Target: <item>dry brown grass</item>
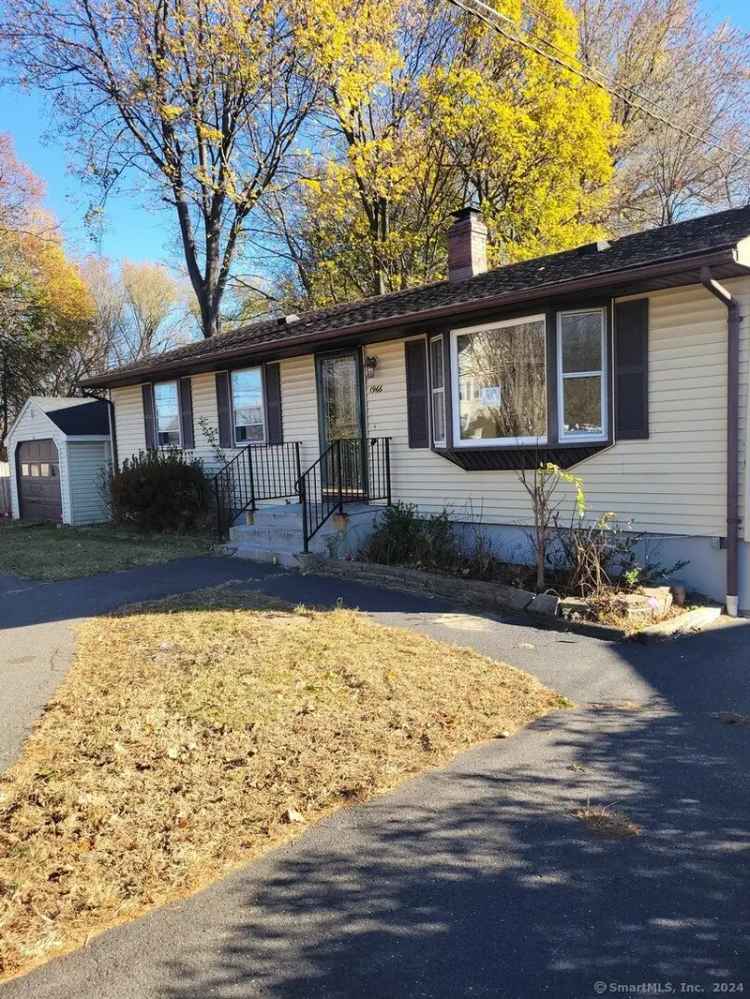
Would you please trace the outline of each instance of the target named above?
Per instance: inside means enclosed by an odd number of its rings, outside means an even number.
[[[582,821],[591,834],[598,837],[612,839],[624,839],[639,836],[642,828],[625,815],[607,805],[588,805],[574,811],[573,815]]]
[[[560,699],[530,676],[470,651],[438,643],[408,631],[385,629],[356,612],[295,609],[230,587],[138,608],[82,625],[74,665],[25,748],[22,759],[0,779],[0,977],[9,976],[82,943],[93,933],[196,890],[230,869],[300,831],[304,824],[345,803],[362,800],[503,731],[512,732],[560,704]]]
[[[213,550],[215,539],[194,535],[152,535],[104,524],[87,527],[74,527],[0,520],[0,572],[45,580],[61,580],[117,571],[186,557],[207,555]]]

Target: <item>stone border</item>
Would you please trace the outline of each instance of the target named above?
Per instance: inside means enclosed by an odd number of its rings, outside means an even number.
[[[694,634],[716,621],[722,610],[717,607],[699,607],[678,616],[634,632],[600,622],[570,621],[558,615],[559,597],[549,594],[537,594],[500,583],[464,579],[398,566],[389,566],[353,560],[326,559],[313,554],[296,556],[302,572],[312,572],[408,592],[421,592],[444,597],[459,604],[496,612],[509,611],[533,615],[535,626],[556,631],[579,634],[608,641],[637,640],[643,642],[655,641],[674,636]]]
[[[610,641],[621,641],[629,636],[623,629],[593,622],[570,623],[557,615],[559,597],[549,594],[537,594],[499,583],[462,579],[405,567],[384,565],[353,560],[331,560],[310,554],[297,556],[302,572],[313,572],[334,577],[379,585],[388,588],[410,592],[422,592],[447,598],[457,603],[496,612],[509,611],[534,615],[534,625],[563,632],[578,633]]]

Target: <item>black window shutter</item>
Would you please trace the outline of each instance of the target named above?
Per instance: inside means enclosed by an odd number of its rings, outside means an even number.
[[[153,385],[145,382],[142,386],[142,394],[145,434],[145,442],[147,450],[154,450],[157,446],[156,419]]]
[[[276,363],[266,364],[264,371],[267,429],[267,442],[271,444],[279,444],[283,442],[282,406],[280,365]]]
[[[188,377],[179,378],[178,384],[182,446],[185,449],[193,449],[195,445],[192,396],[192,379]]]
[[[215,376],[219,431],[219,447],[224,448],[230,448],[234,446],[232,422],[232,413],[229,372],[217,372]]]
[[[427,351],[426,340],[406,340],[405,350],[408,438],[409,448],[427,448],[429,444],[428,389],[427,376]]]
[[[647,297],[615,304],[615,440],[647,439],[649,435],[648,392],[648,347],[649,305]]]

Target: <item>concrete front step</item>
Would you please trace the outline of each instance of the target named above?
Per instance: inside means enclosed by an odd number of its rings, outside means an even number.
[[[300,504],[260,506],[252,516],[252,523],[237,522],[229,531],[230,539],[227,549],[228,553],[257,561],[270,562],[290,567],[298,567],[297,556],[304,550],[304,538],[302,526],[302,508]],[[309,546],[312,553],[325,557],[339,557],[358,551],[379,512],[379,508],[363,503],[345,504],[346,517],[343,523],[337,516],[333,515],[312,538]]]
[[[300,551],[303,546],[303,533],[301,528],[297,528],[284,526],[272,527],[252,525],[235,527],[230,530],[230,538],[233,542],[240,543],[273,545],[277,544],[286,545],[297,545]]]
[[[298,554],[302,553],[300,548],[299,552],[287,549],[271,548],[264,545],[240,544],[236,546],[232,545],[227,547],[227,553],[236,557],[264,563],[270,563],[283,566],[287,568],[299,568]]]

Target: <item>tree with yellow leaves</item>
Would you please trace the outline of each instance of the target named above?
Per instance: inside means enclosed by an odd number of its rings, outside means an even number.
[[[70,352],[83,342],[89,333],[93,305],[78,268],[66,257],[55,221],[42,208],[43,186],[30,170],[17,160],[8,136],[0,136],[0,454],[12,419],[29,394],[44,391],[49,374]]]
[[[293,258],[307,299],[322,303],[403,288],[445,276],[445,236],[453,211],[470,200],[478,201],[490,232],[492,265],[571,247],[599,236],[612,169],[611,151],[616,135],[607,94],[560,67],[493,32],[485,23],[445,5],[395,0],[312,0],[310,54],[321,67],[327,98],[318,120],[334,156],[314,157],[296,195],[296,205],[283,208],[296,222],[281,234],[297,241]],[[539,0],[532,15],[516,0],[501,0],[497,7],[532,38],[539,28],[571,65],[577,65],[577,22],[564,0]]]

